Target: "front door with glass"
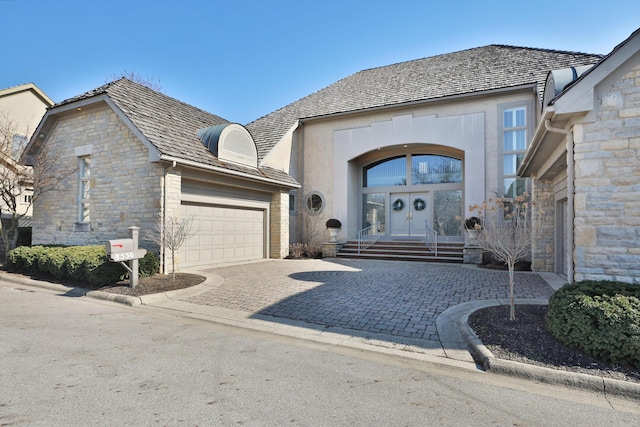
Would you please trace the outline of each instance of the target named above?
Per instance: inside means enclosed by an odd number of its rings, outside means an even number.
[[[426,227],[430,218],[428,193],[390,193],[390,236],[397,236],[416,237],[425,236],[426,231]]]

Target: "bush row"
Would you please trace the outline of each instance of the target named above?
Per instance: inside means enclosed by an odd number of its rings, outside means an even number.
[[[109,261],[106,255],[106,250],[104,246],[73,246],[69,247],[57,246],[21,246],[10,251],[7,257],[8,266],[12,269],[23,272],[48,274],[57,279],[67,279],[88,284],[101,286],[113,284],[126,278],[129,274],[127,270],[118,263]],[[152,276],[159,271],[159,259],[152,253],[148,251],[144,258],[139,261],[139,267],[140,277]]]
[[[585,281],[563,286],[550,297],[546,320],[547,327],[557,339],[570,346],[602,360],[620,364],[627,364],[640,368],[640,285],[617,282],[597,281]]]

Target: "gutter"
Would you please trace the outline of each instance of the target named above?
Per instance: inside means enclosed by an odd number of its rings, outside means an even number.
[[[551,119],[545,119],[544,122],[545,127],[549,132],[562,134],[566,136],[567,140],[566,144],[567,152],[567,196],[568,200],[567,207],[567,216],[565,226],[567,230],[567,270],[568,268],[567,277],[569,283],[573,283],[574,279],[574,266],[573,262],[574,242],[574,182],[575,176],[574,153],[574,140],[572,131],[561,128],[551,127]]]
[[[383,111],[402,109],[435,103],[447,102],[485,96],[498,95],[505,93],[511,93],[514,91],[524,91],[533,89],[533,91],[539,99],[537,92],[538,83],[528,83],[514,86],[484,90],[483,91],[462,93],[462,94],[445,95],[437,97],[409,101],[375,106],[371,107],[365,107],[313,116],[301,117],[298,119],[301,123],[356,114],[359,113],[367,113],[385,110]]]
[[[253,175],[237,171],[235,171],[219,167],[207,165],[192,161],[165,155],[161,155],[159,160],[171,162],[174,164],[179,164],[205,170],[238,177],[251,180],[264,182],[270,184],[292,188],[301,188],[300,184],[287,183],[273,179]]]

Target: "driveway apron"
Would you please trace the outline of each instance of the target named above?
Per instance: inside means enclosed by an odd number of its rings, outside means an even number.
[[[508,272],[489,270],[464,265],[394,261],[339,259],[320,260],[275,260],[209,269],[205,270],[223,277],[224,281],[213,289],[186,299],[187,302],[247,312],[252,316],[277,322],[294,321],[310,323],[322,328],[341,328],[367,334],[382,334],[420,340],[438,340],[436,317],[448,308],[469,301],[509,298]],[[554,291],[537,273],[515,273],[515,298],[548,298]]]

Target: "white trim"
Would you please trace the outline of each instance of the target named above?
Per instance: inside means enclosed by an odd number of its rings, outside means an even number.
[[[264,201],[257,201],[242,199],[230,198],[215,196],[198,195],[187,193],[181,193],[181,202],[196,203],[210,205],[218,205],[228,207],[233,207],[268,210],[270,206],[270,202]]]
[[[186,160],[166,155],[161,155],[159,159],[160,160],[172,162],[183,165],[219,173],[243,178],[273,184],[281,187],[294,188],[300,188],[300,184],[285,183],[277,180],[256,176],[249,174],[209,165],[206,165],[198,162]]]

